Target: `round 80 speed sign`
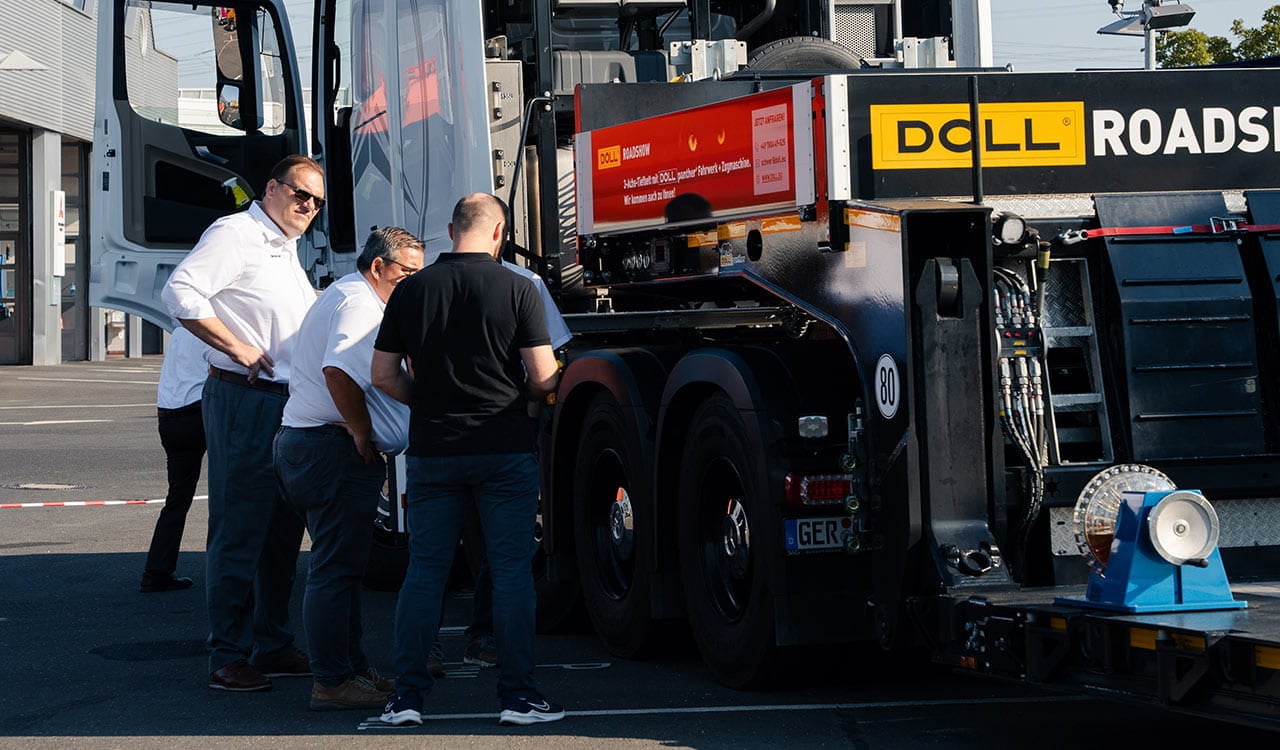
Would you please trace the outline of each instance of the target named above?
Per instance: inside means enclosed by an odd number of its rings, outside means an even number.
[[[898,367],[893,357],[886,353],[879,358],[876,365],[872,388],[879,412],[886,419],[891,419],[896,415],[901,395],[901,384]]]

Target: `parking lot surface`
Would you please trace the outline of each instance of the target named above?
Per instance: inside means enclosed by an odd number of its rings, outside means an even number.
[[[307,711],[310,679],[280,679],[269,694],[231,694],[208,690],[203,638],[208,633],[203,594],[204,482],[188,521],[178,573],[197,579],[192,590],[144,595],[136,590],[145,552],[165,490],[164,456],[156,433],[154,399],[159,357],[34,368],[0,368],[0,668],[0,747],[320,748],[437,746],[467,748],[808,748],[1128,748],[1136,735],[1146,744],[1184,740],[1191,731],[1237,745],[1275,740],[1270,734],[1142,707],[1050,694],[935,670],[903,669],[882,659],[832,649],[791,665],[780,682],[757,691],[732,691],[716,684],[703,668],[687,634],[676,628],[645,661],[615,660],[584,627],[539,638],[537,680],[544,693],[570,711],[564,722],[523,728],[497,726],[496,673],[465,666],[460,661],[470,593],[463,587],[451,593],[444,637],[448,674],[428,700],[424,727],[386,728],[366,713]],[[388,673],[394,593],[366,592],[366,647],[377,668]],[[307,558],[303,553],[294,598],[300,598]]]

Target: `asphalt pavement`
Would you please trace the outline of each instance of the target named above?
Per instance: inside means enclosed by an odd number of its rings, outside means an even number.
[[[928,748],[1117,748],[1205,737],[1243,747],[1274,741],[1276,735],[1138,706],[1058,695],[931,669],[907,669],[836,649],[790,666],[785,677],[767,689],[747,692],[724,689],[707,675],[688,636],[677,628],[647,661],[616,660],[583,628],[539,637],[537,680],[546,696],[564,704],[570,715],[560,723],[518,728],[497,725],[496,673],[460,663],[470,592],[461,587],[451,594],[444,638],[448,674],[428,700],[424,727],[387,728],[366,712],[312,712],[307,709],[310,679],[279,679],[269,694],[227,694],[206,688],[204,569],[205,502],[197,498],[188,521],[178,573],[197,579],[192,590],[143,595],[136,588],[164,488],[164,456],[156,434],[154,396],[161,359],[148,357],[45,367],[0,367],[0,675],[0,747],[189,748],[227,747],[320,748],[433,746],[467,748]],[[366,647],[377,668],[388,673],[394,593],[369,592],[365,596]],[[300,599],[307,555],[303,552],[294,599]]]

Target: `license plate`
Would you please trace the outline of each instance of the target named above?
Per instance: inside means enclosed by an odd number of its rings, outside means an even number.
[[[843,532],[848,522],[848,517],[825,517],[817,518],[784,519],[785,537],[785,550],[790,551],[803,551],[841,549],[844,543]]]

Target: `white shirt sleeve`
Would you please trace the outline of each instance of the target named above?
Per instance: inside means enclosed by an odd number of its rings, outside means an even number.
[[[518,273],[532,280],[540,295],[543,302],[547,332],[553,349],[558,349],[568,343],[572,337],[567,325],[542,278],[532,270],[517,265],[504,260],[502,262],[505,267]]]
[[[333,314],[321,368],[333,366],[345,372],[362,390],[367,391],[371,388],[371,365],[375,339],[382,320],[382,313],[373,305],[363,304],[357,299],[349,298],[341,303]]]
[[[161,296],[171,316],[178,319],[203,319],[217,317],[210,300],[214,295],[234,282],[244,269],[244,258],[241,250],[242,240],[236,228],[226,223],[216,222],[205,231],[197,245],[178,265],[164,286]]]
[[[547,330],[553,349],[558,349],[571,341],[572,335],[545,283],[540,276],[533,274],[532,279],[541,296],[544,306]]]

